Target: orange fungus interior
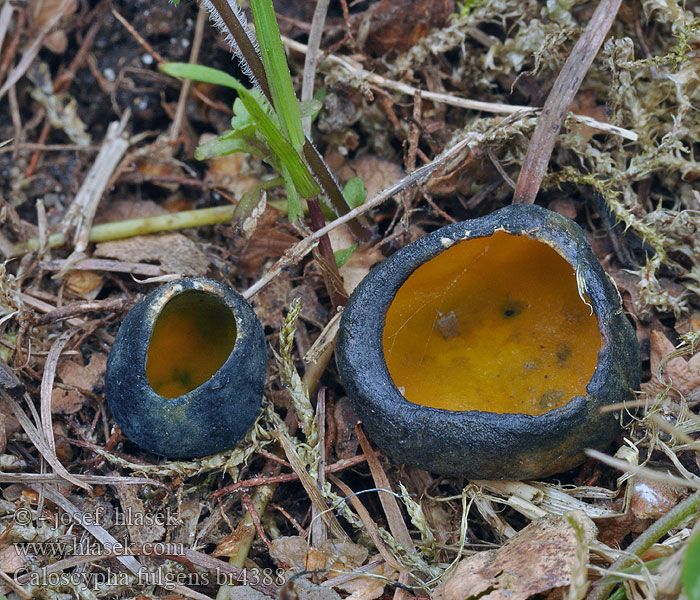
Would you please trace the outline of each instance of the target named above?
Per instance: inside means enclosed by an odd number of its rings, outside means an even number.
[[[185,291],[166,303],[156,321],[147,352],[146,375],[153,390],[165,398],[175,398],[195,389],[212,377],[225,362],[233,348],[237,334],[235,318],[230,309],[217,298],[199,291]]]
[[[387,312],[383,340],[384,354],[391,377],[406,399],[417,404],[451,410],[477,410],[501,413],[541,414],[565,404],[575,395],[584,395],[595,368],[602,341],[596,318],[580,297],[573,268],[550,246],[524,236],[496,232],[490,236],[459,242],[416,269],[398,291]]]

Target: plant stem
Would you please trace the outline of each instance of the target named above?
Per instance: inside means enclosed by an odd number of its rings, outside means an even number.
[[[677,505],[664,516],[656,521],[627,548],[624,555],[620,556],[610,567],[610,571],[619,571],[628,567],[635,562],[635,558],[640,556],[669,531],[695,512],[700,508],[700,491],[693,494]],[[606,600],[617,583],[613,582],[608,584],[595,585],[589,595],[587,600]]]
[[[317,261],[334,309],[340,306],[344,306],[347,302],[348,297],[343,284],[343,281],[336,264],[334,255],[328,234],[324,234],[319,241],[318,252],[319,256]],[[317,198],[307,200],[312,226],[315,232],[325,226],[325,221]]]
[[[236,541],[236,551],[229,557],[229,564],[239,568],[244,568],[251,545],[256,535],[256,531],[250,511],[246,511],[244,516],[237,526],[233,536]],[[277,487],[277,483],[257,487],[251,497],[253,506],[258,515],[262,515],[266,509]],[[279,474],[281,468],[278,462],[268,460],[263,469],[263,477],[273,477]],[[229,596],[228,591],[231,586],[225,584],[220,587],[216,596],[217,600],[226,600]]]
[[[150,233],[230,222],[236,206],[232,205],[225,205],[216,207],[179,212],[156,216],[130,219],[114,222],[95,225],[89,231],[88,242],[100,242],[126,238]],[[27,242],[17,245],[15,254],[20,254],[29,250],[35,250],[39,248],[40,242],[38,238],[30,238]],[[51,248],[61,246],[65,243],[65,236],[63,231],[49,235],[48,244]]]
[[[621,0],[601,0],[595,10],[583,33],[575,45],[554,83],[545,103],[529,145],[517,183],[513,198],[513,203],[533,203],[539,190],[555,145],[555,141],[570,105],[607,34],[619,10]]]
[[[209,0],[221,17],[236,43],[244,61],[248,64],[257,83],[270,103],[272,103],[272,97],[262,61],[254,46],[243,27],[226,0]]]
[[[219,14],[238,46],[243,58],[247,63],[257,83],[270,103],[272,103],[272,96],[262,61],[260,57],[241,24],[234,14],[226,0],[209,0]],[[341,190],[327,165],[309,139],[304,137],[303,154],[310,168],[324,192],[325,192],[338,215],[344,215],[348,213],[350,208],[345,201]],[[355,220],[348,224],[354,234],[358,239],[367,240],[371,237],[371,233]]]
[[[338,215],[342,216],[348,213],[350,209],[346,202],[341,190],[327,165],[315,147],[307,138],[304,145],[303,150],[304,156],[322,188],[327,195]],[[352,220],[347,223],[353,233],[359,240],[368,241],[372,236],[372,232],[368,229],[364,227],[356,220]]]

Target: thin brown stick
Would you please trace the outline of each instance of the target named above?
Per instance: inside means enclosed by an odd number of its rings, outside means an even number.
[[[212,499],[223,495],[233,493],[239,490],[268,484],[289,482],[298,480],[299,476],[295,473],[289,473],[271,477],[260,477],[243,480],[227,486],[216,491],[211,494]],[[366,456],[363,454],[338,461],[326,467],[324,472],[329,473],[341,471],[358,465],[366,461]]]
[[[41,152],[42,151],[38,150],[33,154],[25,174],[25,179],[30,179],[34,174],[38,165]],[[37,143],[39,145],[44,145],[51,130],[51,124],[48,118],[46,118],[43,124]]]
[[[415,552],[414,544],[402,515],[395,496],[384,491],[377,492],[385,514],[391,533],[407,552]],[[355,428],[356,435],[364,453],[369,457],[368,464],[376,487],[387,490],[393,491],[391,484],[378,458],[372,451],[371,444],[365,435],[361,425],[358,423]]]
[[[583,33],[576,44],[554,83],[538,121],[529,145],[517,183],[513,198],[513,203],[534,203],[551,156],[557,136],[570,105],[582,82],[585,75],[598,52],[617,14],[622,0],[601,0]]]
[[[146,51],[153,56],[158,63],[166,62],[162,55],[155,50],[152,45],[143,38],[134,28],[114,7],[111,11],[113,15],[127,30]]]
[[[52,324],[58,321],[88,313],[97,312],[117,313],[122,312],[129,308],[133,302],[129,300],[118,298],[107,298],[109,299],[67,304],[43,315],[32,314],[31,325],[38,326]]]
[[[32,594],[30,593],[17,583],[3,571],[0,571],[0,579],[18,595],[23,600],[31,600]]]
[[[2,59],[0,62],[0,83],[4,80],[6,74],[16,54],[24,28],[26,20],[26,8],[19,11],[15,27],[14,33],[10,42],[4,51]],[[5,6],[10,6],[10,3],[6,3]]]
[[[175,114],[172,124],[170,134],[170,140],[174,143],[180,132],[185,114],[186,103],[192,87],[192,80],[188,79],[183,79],[182,85]],[[196,64],[198,59],[203,39],[204,25],[205,25],[208,13],[204,7],[200,6],[195,27],[189,60],[189,64]]]
[[[54,92],[66,91],[75,77],[77,70],[86,63],[86,58],[103,23],[102,15],[108,7],[108,2],[104,0],[92,11],[90,18],[93,21],[82,41],[79,49],[66,70],[61,73],[54,82]]]
[[[252,521],[254,527],[260,539],[265,545],[267,548],[269,553],[272,554],[272,545],[269,539],[265,533],[261,523],[260,517],[252,501],[250,495],[246,492],[241,493],[241,500],[247,509]]]
[[[336,264],[333,250],[327,233],[320,238],[318,247],[314,252],[318,266],[323,278],[324,283],[334,308],[340,306],[344,306],[347,302],[348,296],[344,287],[342,277]],[[317,231],[325,226],[325,220],[322,214],[319,202],[317,198],[312,198],[307,201],[309,209],[309,213],[313,230]]]
[[[308,49],[305,59],[302,82],[301,97],[301,101],[307,101],[312,99],[315,76],[319,55],[319,49],[329,3],[329,0],[317,0],[309,34]],[[305,135],[310,138],[311,134],[311,116],[302,118],[302,125]]]

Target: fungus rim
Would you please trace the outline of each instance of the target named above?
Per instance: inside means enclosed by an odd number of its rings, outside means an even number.
[[[231,299],[225,288],[216,281],[199,278],[189,278],[173,282],[171,286],[164,286],[158,290],[163,293],[157,300],[149,305],[146,319],[147,327],[145,333],[148,338],[146,343],[142,366],[143,372],[146,376],[146,382],[151,391],[164,401],[173,402],[195,393],[205,386],[223,370],[228,366],[234,353],[239,352],[245,336],[244,327],[245,321],[236,304]],[[236,332],[235,339],[224,362],[201,384],[185,393],[172,398],[160,395],[153,387],[147,374],[148,354],[156,324],[167,304],[180,295],[199,292],[212,297],[229,310],[235,321]]]

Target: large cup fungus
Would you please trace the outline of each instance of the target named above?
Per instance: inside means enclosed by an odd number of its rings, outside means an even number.
[[[374,442],[395,460],[440,473],[459,474],[478,479],[498,478],[521,479],[540,477],[567,470],[582,461],[584,448],[602,448],[619,432],[619,413],[601,412],[600,408],[626,400],[640,383],[640,360],[636,337],[620,306],[619,295],[593,254],[583,231],[569,219],[535,205],[513,205],[485,217],[444,227],[401,249],[371,272],[352,294],[341,320],[337,356],[341,378]]]
[[[140,446],[157,454],[173,458],[187,458],[206,455],[231,447],[245,436],[257,417],[261,402],[266,371],[266,349],[262,328],[250,305],[239,295],[227,287],[212,280],[193,278],[171,282],[151,293],[128,313],[121,325],[108,360],[105,382],[105,393],[111,412],[126,436]]]

